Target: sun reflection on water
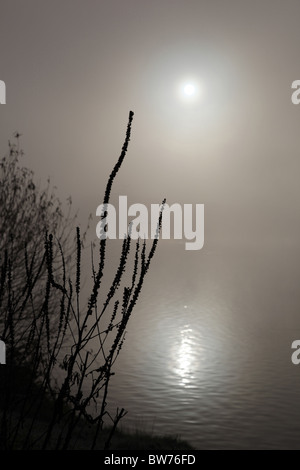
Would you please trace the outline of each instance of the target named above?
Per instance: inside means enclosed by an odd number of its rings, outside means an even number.
[[[180,340],[178,349],[175,352],[175,372],[180,378],[179,384],[184,387],[187,388],[191,386],[193,381],[196,364],[195,349],[193,343],[194,342],[193,329],[188,326],[190,325],[185,325],[180,332]]]

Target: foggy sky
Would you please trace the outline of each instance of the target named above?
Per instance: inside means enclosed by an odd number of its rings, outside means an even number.
[[[114,196],[127,195],[131,203],[159,203],[165,196],[169,203],[205,203],[205,246],[212,240],[232,239],[254,243],[275,238],[280,246],[300,237],[299,195],[300,145],[300,107],[291,103],[291,83],[300,77],[299,55],[300,33],[300,4],[298,0],[277,1],[273,0],[246,1],[140,0],[0,0],[0,79],[5,81],[7,89],[6,105],[0,106],[0,155],[7,150],[7,142],[16,130],[23,134],[21,142],[25,152],[24,163],[33,169],[42,183],[49,175],[62,200],[72,195],[75,208],[80,208],[80,220],[86,220],[102,201],[105,182],[120,152],[124,138],[129,110],[135,111],[132,135],[128,154],[114,187]],[[176,85],[188,75],[194,76],[203,89],[201,98],[192,107],[179,100]],[[91,229],[95,231],[96,217]]]

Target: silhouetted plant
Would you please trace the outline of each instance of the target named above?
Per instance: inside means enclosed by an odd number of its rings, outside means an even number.
[[[18,339],[19,348],[21,348],[21,338],[25,329],[30,327],[32,319],[32,306],[27,300],[24,304],[23,290],[25,286],[24,281],[26,277],[32,282],[34,278],[37,286],[41,285],[40,289],[29,289],[31,300],[36,308],[40,307],[44,300],[43,284],[47,276],[47,269],[43,247],[45,230],[54,234],[64,252],[64,261],[70,271],[76,249],[71,237],[76,225],[76,214],[72,216],[72,203],[71,198],[68,199],[66,212],[63,212],[61,200],[55,195],[55,188],[51,188],[50,178],[45,189],[41,189],[35,181],[33,171],[21,165],[20,161],[23,157],[24,152],[20,147],[20,134],[16,132],[13,143],[9,141],[8,153],[0,161],[0,260],[4,261],[5,251],[9,251],[9,260],[13,270],[14,290],[13,306],[15,319],[15,333]],[[61,271],[61,258],[60,251],[56,245],[53,257],[53,269],[57,272]],[[53,311],[60,308],[55,295],[50,295],[47,300]],[[0,327],[4,318],[0,317]],[[17,327],[17,318],[20,323]]]
[[[89,425],[93,433],[90,445],[91,450],[98,446],[98,437],[102,433],[105,416],[111,419],[111,430],[105,439],[104,448],[108,448],[118,423],[127,414],[124,409],[117,409],[115,416],[111,416],[107,408],[108,390],[113,367],[122,347],[128,322],[138,298],[157,246],[162,219],[163,201],[157,227],[157,235],[148,251],[145,240],[132,242],[130,232],[123,240],[118,267],[106,294],[101,291],[106,263],[107,238],[99,239],[99,261],[96,267],[92,259],[93,284],[86,308],[80,307],[82,242],[79,227],[76,231],[75,272],[69,272],[62,245],[49,231],[44,232],[43,247],[36,247],[42,255],[36,256],[35,250],[29,254],[26,245],[23,251],[22,263],[14,254],[14,237],[8,238],[2,248],[0,283],[1,338],[7,343],[7,365],[0,366],[1,380],[0,392],[1,434],[1,447],[6,449],[17,448],[48,448],[67,449],[75,445],[76,436],[82,427]],[[103,203],[108,205],[114,180],[125,158],[130,138],[133,112],[130,112],[125,141],[119,158],[108,180]],[[22,286],[15,277],[14,262],[23,267],[25,274]],[[29,309],[31,322],[20,329],[22,317]],[[61,253],[60,270],[55,269],[54,253]],[[36,291],[43,292],[43,302],[36,302]],[[56,298],[59,309],[54,311],[50,298]],[[46,266],[47,276],[41,280],[42,266]],[[23,346],[21,351],[17,344],[20,340]],[[124,277],[130,269],[130,278]],[[30,364],[25,360],[30,357]]]

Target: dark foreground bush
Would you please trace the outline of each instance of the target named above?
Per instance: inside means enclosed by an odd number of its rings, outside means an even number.
[[[86,308],[81,306],[81,266],[82,260],[80,231],[77,227],[74,254],[75,273],[69,272],[62,245],[54,233],[44,232],[42,240],[29,250],[27,243],[16,257],[13,234],[1,246],[0,271],[0,336],[7,346],[7,365],[0,365],[0,445],[2,449],[54,449],[67,449],[75,446],[80,433],[85,428],[89,430],[88,448],[95,449],[101,441],[104,448],[108,448],[119,422],[126,414],[125,409],[117,409],[113,417],[108,410],[108,395],[110,378],[113,374],[113,367],[122,347],[128,322],[141,290],[158,242],[158,235],[147,251],[146,242],[132,241],[129,235],[123,240],[119,263],[108,291],[102,292],[107,253],[107,241],[105,237],[99,241],[98,264],[92,263],[93,283]],[[125,141],[119,158],[108,180],[102,204],[108,204],[114,180],[123,162],[129,144],[133,115],[130,111]],[[110,430],[104,432],[104,420],[110,418]],[[157,227],[158,233],[161,226],[163,204],[162,204]],[[55,253],[60,253],[60,262],[57,266]],[[35,224],[31,230],[40,230]],[[105,231],[105,216],[103,222]],[[20,269],[23,275],[20,279]]]

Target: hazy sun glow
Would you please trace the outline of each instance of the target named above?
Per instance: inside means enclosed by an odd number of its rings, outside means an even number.
[[[195,80],[193,79],[188,79],[181,82],[178,87],[178,94],[180,98],[183,102],[190,103],[196,102],[198,97],[199,97],[199,86]]]
[[[183,90],[185,94],[185,95],[190,96],[192,96],[195,92],[195,86],[193,84],[189,83],[185,85]]]

